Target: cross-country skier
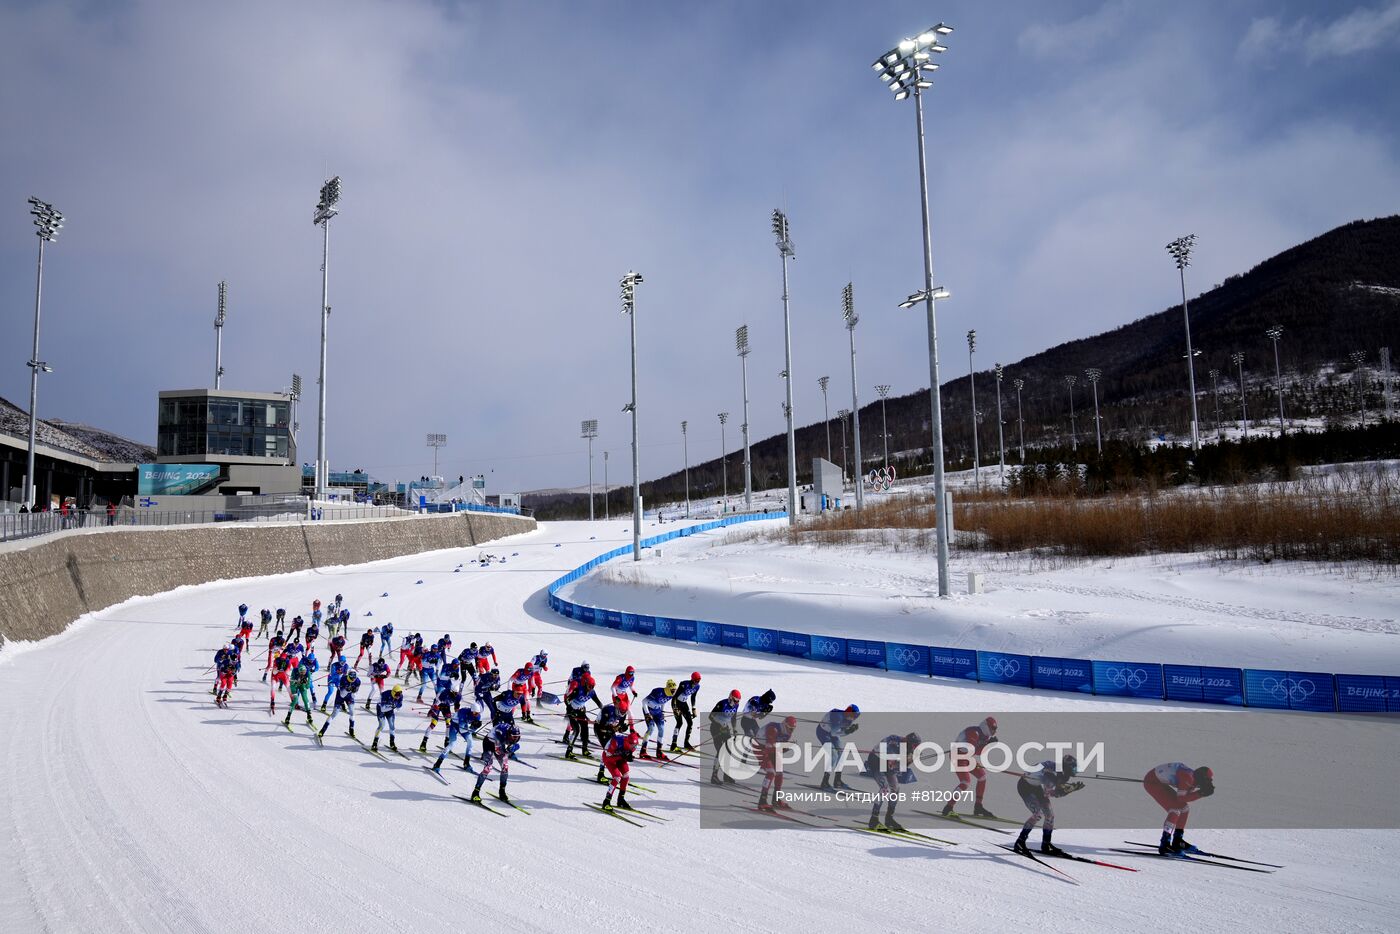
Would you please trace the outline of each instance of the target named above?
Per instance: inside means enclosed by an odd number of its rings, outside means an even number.
[[[772,712],[776,696],[774,690],[770,689],[761,695],[752,697],[747,701],[741,713],[739,722],[742,732],[751,739],[758,739],[759,724],[762,719]]]
[[[616,807],[623,810],[632,810],[625,796],[629,779],[630,768],[629,764],[642,740],[635,730],[630,730],[626,733],[616,735],[604,746],[602,754],[602,765],[607,771],[610,777],[609,786],[602,805],[603,810],[610,810],[614,807],[613,796],[617,792]]]
[[[942,814],[946,818],[953,815],[955,801],[964,799],[962,794],[975,783],[974,817],[995,818],[994,814],[983,806],[986,783],[986,771],[979,760],[971,770],[956,772],[959,781],[956,790],[943,807]],[[978,724],[964,728],[953,742],[970,748],[972,757],[980,757],[986,747],[997,741],[997,720],[989,715]]]
[[[529,694],[529,688],[534,679],[534,670],[533,663],[528,661],[510,677],[509,688],[520,697],[523,722],[534,723],[531,713]]]
[[[322,605],[322,601],[318,598],[314,598],[312,605],[313,612],[320,610]]]
[[[764,727],[761,744],[757,750],[759,767],[764,776],[758,804],[759,810],[787,809],[791,806],[779,799],[784,776],[777,763],[778,746],[789,741],[797,728],[797,719],[788,715],[781,723],[769,723]]]
[[[488,642],[482,644],[478,649],[477,654],[476,665],[478,673],[483,673],[499,667],[493,646]]]
[[[293,642],[298,640],[302,631],[304,624],[303,619],[299,614],[292,619],[290,628],[288,632],[288,639]]]
[[[272,612],[265,608],[260,611],[260,623],[257,636],[260,638],[266,636],[269,632],[269,627],[272,621]]]
[[[398,650],[398,659],[393,676],[398,677],[411,653],[414,636],[412,633],[406,633],[402,636],[400,646]]]
[[[575,759],[573,749],[575,741],[581,741],[582,754],[585,758],[589,757],[589,732],[587,706],[590,700],[601,710],[602,706],[596,692],[596,684],[590,672],[582,669],[576,678],[571,679],[565,696],[566,718],[567,725],[564,740],[566,746],[565,759]]]
[[[315,653],[314,646],[308,649],[301,662],[308,670],[313,681],[315,676],[320,669],[320,663]],[[311,693],[314,699],[314,688]]]
[[[368,655],[372,661],[373,656],[371,651],[374,641],[374,634],[372,629],[366,629],[365,633],[360,637],[359,646],[359,652],[356,660],[352,667],[358,669],[359,662]]]
[[[529,691],[531,697],[538,697],[543,687],[542,677],[544,672],[548,671],[548,654],[542,649],[529,661],[533,668],[533,676]]]
[[[635,668],[629,664],[624,671],[614,678],[611,687],[611,694],[613,703],[624,716],[630,728],[635,723],[630,710],[632,700],[639,696],[634,688]]]
[[[282,651],[286,643],[285,637],[279,630],[270,638],[269,643],[267,661],[262,680],[267,681],[267,673],[272,669],[274,660]]]
[[[916,750],[921,741],[917,734],[910,733],[904,736],[889,735],[875,745],[867,756],[864,773],[875,780],[877,791],[868,824],[870,830],[904,831],[903,827],[893,818],[898,799],[897,785],[914,782],[916,778],[910,766]],[[880,807],[882,801],[886,805],[883,825],[880,819]]]
[[[519,694],[509,688],[500,692],[493,698],[490,710],[493,724],[498,724],[502,722],[514,722],[515,712],[521,707],[521,698]]]
[[[1160,765],[1146,773],[1143,782],[1144,789],[1166,812],[1158,849],[1160,855],[1166,855],[1195,852],[1196,848],[1183,839],[1192,801],[1214,794],[1213,771],[1207,767],[1192,768],[1178,761]]]
[[[600,709],[594,727],[594,733],[599,745],[600,754],[605,750],[609,743],[625,726],[625,717],[614,704],[607,704]],[[605,765],[600,761],[596,781],[601,782],[605,781]]]
[[[226,661],[230,661],[234,653],[234,649],[232,643],[227,643],[219,649],[215,651],[213,664],[211,667],[215,672],[214,685],[210,693],[217,697],[219,689],[220,673],[222,667]]]
[[[503,802],[510,802],[506,788],[509,775],[509,761],[518,750],[520,738],[519,728],[512,722],[502,722],[496,724],[484,740],[482,764],[471,798],[472,802],[481,802],[480,791],[484,783],[494,769],[498,769],[500,773],[498,795]]]
[[[341,608],[343,604],[343,594],[337,593],[334,598],[332,607],[335,612],[338,612]]]
[[[370,667],[369,677],[373,687],[372,696],[375,691],[384,692],[386,681],[389,675],[388,663],[381,656],[374,661]],[[369,703],[367,699],[366,710],[369,710]]]
[[[716,703],[709,714],[710,736],[716,751],[710,780],[712,784],[731,783],[736,781],[726,774],[721,777],[718,766],[723,748],[735,731],[742,695],[740,691],[736,689],[730,692],[728,696]]]
[[[238,632],[242,638],[245,645],[249,644],[253,636],[253,626],[251,620],[245,619],[240,621]],[[264,624],[264,631],[267,626]]]
[[[349,718],[349,726],[348,735],[354,739],[354,712],[356,704],[355,695],[360,688],[362,683],[357,673],[348,665],[337,686],[334,703],[329,716],[319,732],[324,735],[330,724],[341,710],[345,711]],[[346,664],[343,659],[338,663]]]
[[[415,702],[422,702],[425,687],[431,692],[435,692],[439,666],[441,662],[441,653],[439,648],[435,645],[427,648],[422,655],[419,670],[420,677],[418,694]]]
[[[344,658],[344,651],[346,640],[344,634],[334,634],[328,641],[328,647],[330,651],[330,658],[333,660]]]
[[[1053,844],[1054,814],[1051,799],[1065,796],[1084,787],[1084,783],[1072,780],[1078,772],[1078,765],[1074,756],[1066,754],[1060,764],[1052,760],[1045,760],[1036,771],[1027,773],[1018,780],[1017,791],[1030,813],[1014,845],[1015,852],[1030,854],[1027,842],[1030,832],[1043,817],[1044,823],[1040,853],[1058,857],[1065,852]]]
[[[239,620],[240,624],[245,618],[249,608],[246,603],[240,603],[238,607]]]
[[[698,709],[698,694],[701,678],[700,672],[692,672],[689,679],[681,680],[671,705],[675,720],[669,752],[681,752],[678,742],[683,721],[685,726],[684,751],[692,751],[696,748],[691,742],[694,719],[694,711]]]
[[[391,689],[382,691],[376,706],[376,712],[378,723],[371,746],[371,751],[377,751],[379,735],[387,725],[389,734],[389,746],[390,750],[397,752],[395,733],[395,713],[403,704],[403,692],[401,686],[395,685]]]
[[[405,675],[405,685],[416,675],[422,683],[423,678],[423,663],[425,651],[424,641],[420,633],[415,633],[409,646],[408,669]]]
[[[860,714],[858,705],[852,704],[844,709],[831,709],[816,728],[816,736],[826,752],[827,764],[820,786],[821,790],[842,789],[847,787],[840,772],[839,767],[845,745],[844,738],[859,729],[856,721]]]
[[[304,662],[295,667],[291,674],[289,692],[289,707],[287,715],[284,719],[284,726],[289,726],[292,714],[300,707],[305,713],[308,726],[314,727],[311,714],[311,673]]]
[[[379,647],[378,652],[381,659],[387,654],[391,654],[392,640],[394,629],[392,622],[385,622],[379,629]]]
[[[439,692],[428,714],[428,723],[419,747],[419,752],[426,754],[429,736],[440,720],[446,723],[451,720],[456,710],[460,707],[461,695],[454,685],[450,683]]]
[[[327,712],[327,705],[335,694],[338,686],[344,676],[349,670],[349,666],[343,657],[334,659],[327,668],[327,691],[319,709],[323,714]]]
[[[351,613],[348,607],[340,610],[337,616],[337,623],[340,632],[344,633],[347,629],[348,623],[351,617]]]
[[[475,732],[482,727],[481,715],[472,707],[464,706],[458,708],[447,724],[447,738],[442,751],[432,767],[435,772],[439,770],[444,760],[450,756],[458,738],[464,738],[465,742],[462,770],[473,771],[470,765],[473,749],[473,739]]]
[[[226,706],[232,689],[235,683],[237,659],[232,650],[221,650],[216,655],[217,680],[215,689],[216,705],[222,707]]]
[[[292,668],[296,667],[300,662],[305,650],[304,646],[298,641],[293,640],[285,647],[284,651],[288,655]]]
[[[320,634],[320,629],[317,623],[314,621],[306,627],[305,642],[308,647],[312,646]]]
[[[645,728],[645,732],[641,745],[640,757],[644,759],[654,758],[647,754],[646,749],[653,732],[657,733],[655,760],[666,762],[670,760],[662,750],[665,726],[665,712],[677,690],[677,684],[674,679],[668,679],[665,685],[652,689],[642,700]]]
[[[288,686],[289,673],[292,666],[288,656],[285,652],[278,655],[272,664],[272,673],[270,689],[270,703],[269,712],[275,712],[275,697],[277,692]]]
[[[492,669],[487,672],[479,675],[473,691],[475,705],[479,712],[490,716],[494,723],[495,715],[491,713],[493,706],[495,693],[499,688],[499,673],[496,669]]]

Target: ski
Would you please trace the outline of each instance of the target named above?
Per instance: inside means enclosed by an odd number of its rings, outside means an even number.
[[[901,840],[906,843],[938,849],[945,849],[943,845],[936,843],[932,843],[919,839],[910,838],[898,833],[884,829],[872,829],[862,824],[853,824],[846,828],[859,832],[882,837],[886,839],[894,839]]]
[[[1190,855],[1206,857],[1267,867],[1274,869],[1286,868],[1281,865],[1228,856],[1211,852],[1204,851],[1194,847],[1186,851]],[[1129,841],[1123,841],[1129,845],[1146,847],[1150,849],[1156,849],[1158,845]]]
[[[1065,859],[1094,865],[1126,871],[1137,872],[1137,869],[1087,857],[1080,856],[1068,853],[1062,853],[1058,854],[1040,854],[1041,857],[1049,857]]]
[[[1022,826],[1023,822],[1015,820],[998,817],[979,816],[973,815],[972,818],[974,820],[1013,825],[1018,827]],[[962,820],[962,815],[957,815],[956,812],[953,816]]]
[[[478,800],[473,800],[468,796],[457,794],[452,796],[464,802],[478,807],[497,816],[508,817],[509,815],[495,809]]]
[[[1074,877],[1047,863],[1037,855],[1027,852],[1017,852],[1012,845],[1004,844],[998,844],[996,845],[1016,855],[1025,857],[1059,875],[1075,884],[1078,884]]]
[[[784,811],[775,809],[771,807],[760,807],[743,804],[730,804],[730,808],[748,813],[778,818],[796,824],[813,828],[822,826],[793,816]]]
[[[614,810],[621,811],[626,813],[660,822],[670,822],[671,819],[657,815],[652,812],[638,808],[629,805],[629,807],[624,809],[614,806]]]
[[[652,794],[656,793],[655,789],[635,783],[629,780],[628,787],[628,791],[635,790],[645,793]],[[610,784],[610,779],[605,778],[601,779],[597,779],[596,777],[580,776],[579,780],[585,781],[593,784],[606,785]]]
[[[1276,870],[1242,865],[1226,862],[1219,862],[1190,855],[1184,853],[1163,855],[1155,851],[1155,847],[1152,851],[1132,850],[1115,848],[1110,851],[1136,856],[1196,863],[1197,864],[1267,874],[1271,874]]]
[[[913,813],[966,826],[970,828],[980,829],[1003,834],[1009,834],[1013,831],[974,822],[957,815],[946,815],[916,810]]]
[[[595,811],[613,817],[637,827],[645,827],[644,822],[633,820],[619,813],[612,807],[605,808],[591,802],[584,802],[585,805]]]
[[[430,766],[422,766],[422,768],[438,780],[445,785],[450,785],[447,779],[441,775],[438,771]]]
[[[510,800],[503,799],[497,794],[490,795],[494,798],[524,814],[528,815],[532,812],[530,810]]]
[[[693,763],[683,762],[676,758],[657,759],[657,757],[641,755],[638,759],[655,765],[659,768],[663,768],[672,765],[676,765],[697,769],[700,767]]]
[[[378,750],[372,749],[363,740],[348,733],[343,734],[353,739],[358,743],[369,753],[382,761],[388,762],[387,758],[381,754]]]

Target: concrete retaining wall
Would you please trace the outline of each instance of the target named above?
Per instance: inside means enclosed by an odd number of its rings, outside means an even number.
[[[461,513],[446,516],[278,525],[228,525],[157,529],[119,529],[63,534],[38,544],[0,551],[0,641],[37,639],[57,634],[82,614],[105,608],[135,596],[158,594],[186,584],[283,573],[328,566],[356,564],[434,550],[472,546],[536,528],[533,519],[508,515]]]

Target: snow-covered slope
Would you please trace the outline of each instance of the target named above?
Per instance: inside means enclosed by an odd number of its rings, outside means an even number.
[[[532,813],[494,816],[450,797],[471,789],[456,771],[447,789],[411,761],[379,761],[333,728],[323,749],[267,716],[267,694],[251,658],[230,710],[215,709],[209,697],[211,653],[231,632],[238,602],[307,612],[311,600],[343,591],[360,630],[370,621],[494,642],[504,669],[548,648],[553,679],[584,658],[603,676],[634,663],[645,687],[698,667],[704,674],[703,707],[734,686],[751,693],[772,685],[783,707],[817,709],[853,701],[871,710],[1107,709],[1122,705],[907,678],[609,633],[563,620],[547,610],[543,587],[558,574],[627,539],[621,522],[551,524],[524,538],[483,548],[509,557],[507,563],[453,570],[478,550],[433,553],[368,565],[192,588],[115,607],[52,641],[0,658],[0,926],[2,931],[436,931],[451,927],[580,932],[1148,930],[1394,930],[1400,922],[1400,893],[1390,879],[1400,834],[1375,832],[1201,832],[1201,844],[1288,865],[1276,875],[1258,875],[1144,860],[1139,874],[1084,867],[1074,885],[992,845],[981,831],[942,831],[963,844],[945,851],[846,831],[706,830],[698,828],[696,769],[638,765],[639,781],[658,789],[652,807],[672,822],[635,828],[582,806],[602,796],[580,767],[551,757],[555,731],[526,730],[522,765],[512,769],[511,791]],[[1056,841],[1085,853],[1116,845],[1125,834],[1060,828]],[[1014,814],[1020,809],[1005,778],[990,790],[988,804]],[[418,725],[422,707],[404,719]]]

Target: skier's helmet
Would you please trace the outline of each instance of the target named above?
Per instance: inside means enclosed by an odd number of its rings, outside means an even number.
[[[1203,766],[1194,770],[1194,778],[1196,787],[1213,787],[1213,771],[1208,767]]]
[[[673,679],[668,679],[664,687],[665,694],[669,697],[674,695],[677,690],[677,682]]]
[[[697,671],[691,673],[690,680],[694,683],[699,683],[701,680],[701,674]]]
[[[628,665],[625,670],[624,674],[628,675],[632,675],[635,673],[635,669],[632,665]]]
[[[907,755],[912,755],[915,749],[923,742],[917,733],[912,732],[903,737],[904,750]]]
[[[740,691],[736,689],[730,691],[729,698],[736,702],[740,701],[742,699],[742,695]]]
[[[981,731],[988,737],[996,735],[998,727],[997,721],[994,717],[988,716],[981,722],[980,727]]]
[[[529,674],[534,671],[534,666],[532,661],[527,661],[523,667],[525,673]]]
[[[586,660],[580,664],[579,668],[581,673],[587,673],[591,671],[590,665]]]
[[[505,738],[508,743],[515,743],[519,741],[521,736],[519,728],[513,724],[509,724],[505,732]]]
[[[790,715],[785,717],[783,723],[786,728],[790,731],[796,729],[798,721],[796,717]]]
[[[392,696],[396,699],[402,696],[403,692],[403,689],[401,685],[395,685],[391,690]]]
[[[850,704],[845,710],[845,714],[847,715],[847,719],[856,719],[860,714],[860,710],[858,706],[854,704]]]
[[[1073,755],[1067,754],[1063,758],[1061,764],[1061,773],[1067,776],[1072,777],[1077,775],[1079,770],[1077,759]]]

